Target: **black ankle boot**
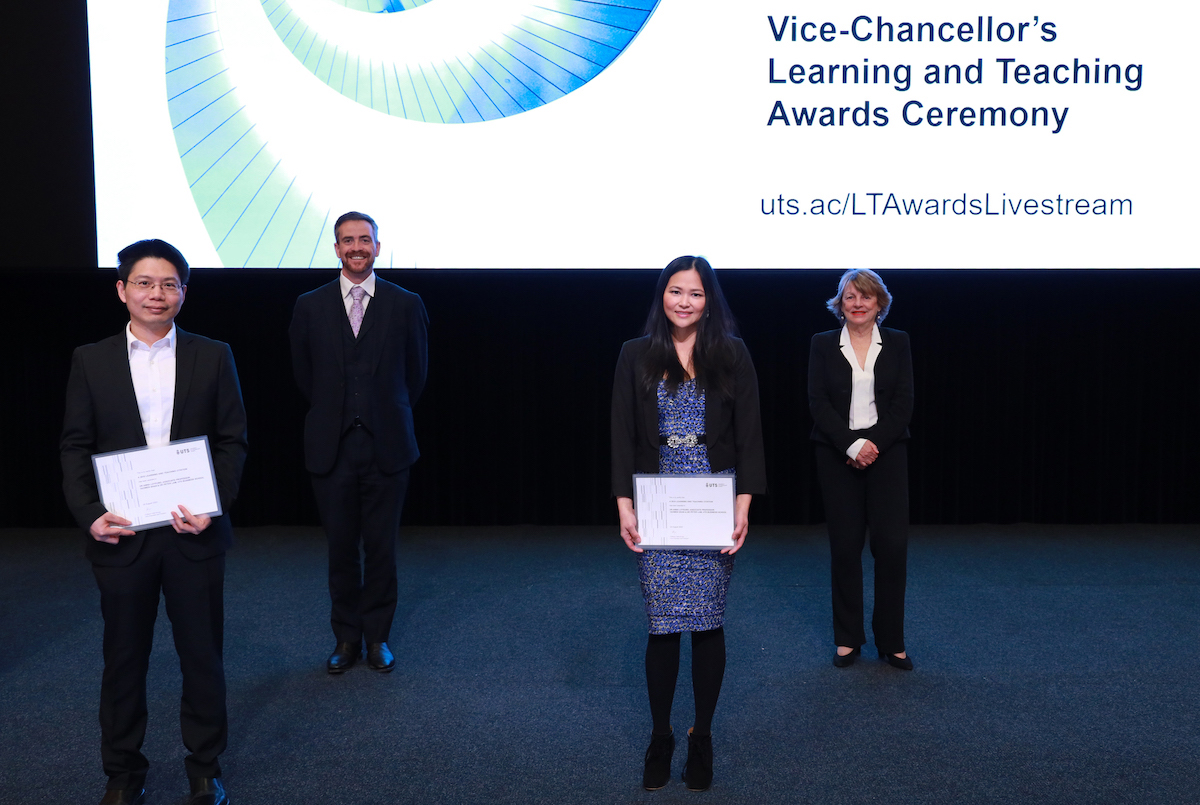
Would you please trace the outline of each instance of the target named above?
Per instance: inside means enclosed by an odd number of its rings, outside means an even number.
[[[692,791],[704,791],[710,789],[713,773],[713,758],[712,735],[698,736],[694,735],[690,727],[688,733],[688,754],[682,778],[688,789]]]
[[[676,742],[672,732],[665,735],[658,735],[652,734],[652,739],[645,756],[643,779],[643,787],[647,790],[656,790],[662,788],[669,782],[671,773],[670,769]]]

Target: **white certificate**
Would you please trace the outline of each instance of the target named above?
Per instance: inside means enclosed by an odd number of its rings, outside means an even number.
[[[107,510],[132,521],[131,530],[143,530],[171,523],[171,512],[182,505],[193,514],[221,515],[221,507],[207,437],[202,437],[174,441],[158,447],[144,447],[93,455],[92,459],[101,500]]]
[[[708,548],[717,549],[734,546],[735,477],[731,475],[688,475],[634,474],[635,507],[642,548]]]

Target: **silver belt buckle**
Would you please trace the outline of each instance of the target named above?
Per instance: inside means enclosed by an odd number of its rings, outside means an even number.
[[[668,436],[667,442],[667,446],[674,449],[682,446],[695,447],[698,443],[696,434],[690,433],[682,437],[674,434]]]

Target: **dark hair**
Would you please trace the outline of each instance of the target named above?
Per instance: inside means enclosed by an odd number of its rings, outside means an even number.
[[[122,249],[118,254],[118,268],[119,280],[124,283],[128,281],[129,274],[135,265],[144,258],[157,258],[165,260],[171,263],[177,271],[180,283],[185,286],[188,282],[190,272],[188,263],[180,251],[170,244],[160,239],[149,239],[136,242]]]
[[[334,229],[336,242],[338,231],[343,223],[350,221],[366,221],[371,227],[374,240],[378,241],[378,227],[373,218],[363,213],[355,211],[350,211],[342,215],[336,220]]]
[[[661,272],[646,322],[644,334],[650,338],[650,346],[644,356],[641,369],[643,391],[652,394],[660,379],[665,379],[667,392],[674,396],[679,385],[687,379],[687,373],[678,358],[672,339],[672,325],[664,313],[663,297],[671,279],[678,272],[695,269],[699,275],[705,294],[705,308],[698,325],[692,359],[697,386],[726,398],[733,397],[732,370],[735,354],[732,340],[737,334],[736,324],[721,290],[714,271],[704,257],[682,256],[670,262]]]

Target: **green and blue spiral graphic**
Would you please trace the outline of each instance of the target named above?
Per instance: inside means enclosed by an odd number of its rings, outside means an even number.
[[[411,59],[400,49],[381,56],[378,46],[367,56],[333,42],[287,0],[247,0],[258,3],[281,43],[325,88],[377,113],[435,125],[482,124],[548,105],[585,85],[612,64],[639,34],[655,10],[659,0],[621,0],[617,2],[550,0],[529,3],[498,29],[454,45],[443,57]],[[254,111],[238,97],[238,80],[224,60],[217,0],[170,0],[166,25],[166,80],[169,112],[180,159],[198,210],[224,266],[307,267],[317,262],[318,248],[333,241],[332,222],[337,214],[312,193],[297,191],[304,165],[284,164],[255,125]],[[411,13],[422,14],[420,7],[455,0],[325,0],[361,14],[364,30],[379,23],[379,15],[393,15],[390,25],[403,25]]]

